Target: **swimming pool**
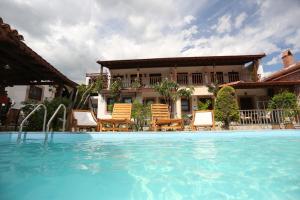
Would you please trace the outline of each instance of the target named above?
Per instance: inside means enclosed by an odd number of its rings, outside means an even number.
[[[300,131],[271,131],[245,132],[196,133],[130,134],[56,134],[50,135],[47,145],[43,143],[44,134],[27,134],[27,139],[19,144],[16,143],[17,134],[0,134],[0,200],[21,199],[52,199],[184,199],[300,199]]]

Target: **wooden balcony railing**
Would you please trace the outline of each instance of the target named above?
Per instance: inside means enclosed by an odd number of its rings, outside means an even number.
[[[156,85],[156,84],[161,82],[162,78],[161,76],[150,76],[150,82],[149,80],[150,86],[152,86]]]
[[[188,73],[177,73],[177,83],[181,85],[188,85]]]
[[[228,78],[229,82],[235,82],[240,80],[240,77],[238,72],[229,72],[228,74]]]

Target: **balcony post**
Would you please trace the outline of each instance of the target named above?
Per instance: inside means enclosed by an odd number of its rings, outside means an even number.
[[[175,64],[174,71],[174,80],[177,84],[177,68]]]

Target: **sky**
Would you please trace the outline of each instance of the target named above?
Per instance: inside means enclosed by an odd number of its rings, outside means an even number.
[[[85,79],[85,73],[99,72],[99,65],[95,62],[99,60],[130,59],[161,57],[192,56],[229,55],[266,53],[267,57],[261,61],[265,72],[271,72],[282,69],[281,52],[289,48],[294,54],[296,60],[300,61],[300,0],[173,0],[84,0],[0,0],[0,17],[25,37],[25,43],[54,66],[74,81],[82,83]]]

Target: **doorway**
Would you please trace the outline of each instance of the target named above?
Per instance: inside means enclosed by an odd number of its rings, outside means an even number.
[[[240,109],[243,110],[249,110],[254,109],[253,98],[251,97],[240,97]]]

